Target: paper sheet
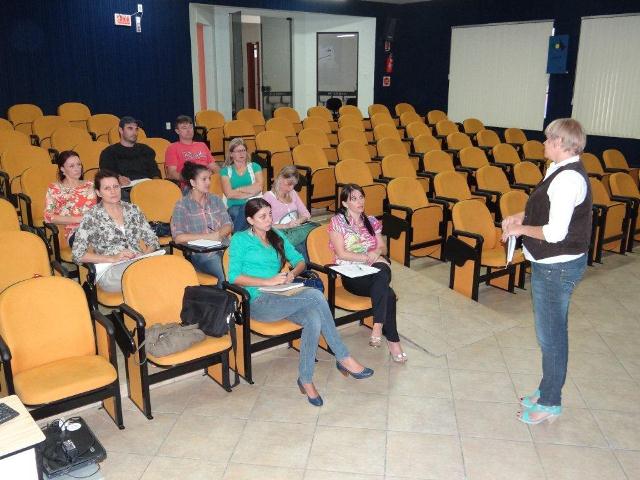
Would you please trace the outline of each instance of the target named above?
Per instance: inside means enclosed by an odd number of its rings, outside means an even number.
[[[94,264],[96,272],[96,284],[99,280],[105,274],[107,270],[113,266],[128,262],[132,263],[141,259],[148,257],[163,255],[166,253],[164,249],[160,249],[153,252],[147,254],[141,255],[130,260],[125,260],[113,263],[98,263]]]
[[[355,264],[345,264],[328,267],[341,274],[350,278],[354,278],[368,275],[376,273],[380,270],[379,269],[368,265],[353,263]]]
[[[507,250],[506,255],[507,265],[511,264],[512,263],[516,245],[516,237],[514,236],[510,236],[508,237],[507,246]]]
[[[123,188],[131,188],[140,183],[150,180],[150,178],[143,178],[141,179],[131,180],[129,185],[127,185]]]
[[[303,287],[305,285],[302,283],[291,283],[289,284],[283,284],[279,285],[271,286],[260,287],[259,290],[263,292],[269,292],[274,293],[283,292]]]
[[[189,246],[190,245],[198,247],[202,247],[206,248],[211,247],[222,245],[222,241],[203,239],[196,239],[198,240],[194,240],[187,242]]]

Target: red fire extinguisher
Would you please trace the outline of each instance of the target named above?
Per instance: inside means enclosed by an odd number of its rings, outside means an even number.
[[[393,72],[393,57],[391,53],[387,56],[385,63],[385,73],[390,74]]]

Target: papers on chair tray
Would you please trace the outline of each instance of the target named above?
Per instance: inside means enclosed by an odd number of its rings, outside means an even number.
[[[96,282],[98,282],[108,269],[116,265],[124,263],[132,263],[141,259],[148,257],[163,255],[166,253],[164,249],[160,249],[153,252],[147,254],[141,255],[130,260],[123,260],[118,262],[112,263],[100,263],[94,264],[96,272]]]
[[[368,265],[360,264],[343,264],[329,267],[340,274],[346,276],[350,278],[354,278],[368,275],[376,273],[380,270],[379,269]]]
[[[516,244],[516,237],[514,236],[509,236],[508,239],[507,244],[507,248],[506,257],[507,265],[511,264],[513,260]]]
[[[129,184],[124,187],[125,188],[131,188],[140,183],[150,180],[150,178],[143,178],[139,179],[131,180]]]
[[[206,248],[211,247],[222,245],[222,242],[217,240],[199,239],[195,240],[194,240],[187,242],[187,244],[193,246],[198,247],[202,247]]]
[[[271,286],[260,287],[259,290],[263,292],[267,292],[274,293],[283,292],[303,287],[305,285],[302,283],[291,283],[289,284],[283,284],[279,285]]]

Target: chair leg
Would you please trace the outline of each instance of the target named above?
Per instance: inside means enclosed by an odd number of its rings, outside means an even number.
[[[125,428],[123,420],[122,405],[119,381],[116,381],[113,387],[114,391],[114,396],[103,400],[102,404],[104,409],[112,419],[117,426],[121,430]]]
[[[229,350],[220,354],[220,362],[209,366],[206,370],[206,374],[222,387],[228,392],[232,391],[230,383],[229,370]]]

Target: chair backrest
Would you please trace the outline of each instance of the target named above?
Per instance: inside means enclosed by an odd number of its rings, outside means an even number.
[[[28,135],[19,131],[11,130],[0,130],[0,156],[6,150],[12,146],[23,145],[27,146],[32,144],[31,143]]]
[[[337,148],[338,157],[340,161],[351,159],[356,159],[365,162],[371,161],[370,153],[367,147],[361,143],[355,140],[348,140],[340,143]]]
[[[358,116],[350,114],[341,115],[338,120],[338,125],[339,129],[347,127],[354,128],[361,132],[365,132],[365,127],[362,119]]]
[[[457,172],[453,171],[444,171],[437,174],[434,178],[434,185],[436,193],[436,196],[440,196],[455,199],[459,201],[468,199],[472,196],[464,177]]]
[[[5,150],[1,161],[3,170],[8,174],[11,181],[18,176],[28,168],[40,165],[47,165],[51,164],[51,160],[48,151],[40,147],[29,145],[17,145],[9,148]]]
[[[526,185],[537,185],[543,180],[542,174],[537,166],[531,162],[525,161],[519,163],[514,166],[514,174],[515,182]]]
[[[483,122],[476,118],[468,118],[463,121],[463,128],[465,133],[470,134],[477,134],[481,130],[485,129]]]
[[[389,125],[395,128],[396,125],[393,119],[389,113],[381,112],[380,113],[376,113],[370,117],[372,127],[374,128],[381,125]]]
[[[440,110],[432,110],[427,113],[427,120],[428,124],[433,125],[437,124],[438,122],[443,120],[447,120],[448,118],[446,113]]]
[[[15,208],[9,201],[5,199],[0,197],[0,232],[15,231],[20,231],[20,225],[17,213]]]
[[[353,140],[363,144],[367,146],[368,142],[364,129],[358,129],[357,127],[348,125],[339,128],[338,133],[338,139],[340,143]]]
[[[195,119],[196,125],[205,127],[208,130],[206,131],[217,128],[221,129],[225,122],[224,116],[220,112],[213,110],[204,110],[196,113]]]
[[[441,150],[432,150],[425,153],[423,160],[425,171],[437,173],[447,171],[454,171],[455,169],[451,156],[445,152]]]
[[[425,133],[413,138],[413,147],[416,153],[425,153],[436,150],[441,150],[441,144],[439,140],[430,134]]]
[[[505,141],[508,143],[518,144],[519,145],[523,145],[527,140],[526,136],[522,130],[518,128],[507,128],[504,132]]]
[[[335,172],[336,182],[345,184],[349,183],[353,183],[361,186],[373,184],[373,178],[371,172],[365,163],[360,160],[354,159],[339,161],[335,168]]]
[[[424,119],[414,111],[409,111],[402,113],[400,116],[400,123],[402,126],[406,126],[414,122],[417,122],[424,123]]]
[[[0,263],[2,267],[0,270],[0,292],[9,286],[21,281],[39,276],[42,277],[51,276],[52,272],[47,249],[43,240],[38,236],[32,233],[18,230],[19,231],[4,231],[0,232],[0,244],[2,247],[0,250]]]
[[[244,120],[231,120],[233,121],[226,122],[223,127],[224,135],[226,137],[255,137],[255,131],[252,125],[248,122]]]
[[[118,126],[119,122],[119,118],[117,116],[110,114],[95,114],[88,118],[87,127],[89,131],[95,134],[97,140],[103,141],[108,143],[108,138],[109,132],[114,126]]]
[[[274,130],[259,132],[256,137],[256,146],[258,150],[267,150],[273,154],[279,152],[289,152],[290,150],[289,143],[282,132]]]
[[[325,118],[318,116],[312,116],[306,118],[303,122],[303,130],[312,129],[318,129],[322,131],[326,134],[332,133],[331,127],[329,123]]]
[[[401,141],[401,137],[394,124],[383,123],[375,126],[373,130],[376,141],[379,141],[386,138],[395,138]]]
[[[325,132],[319,129],[315,128],[304,128],[298,135],[299,141],[301,145],[311,144],[319,146],[321,148],[330,148],[330,143],[328,138]]]
[[[12,122],[16,130],[28,135],[32,134],[32,123],[37,118],[43,116],[43,112],[38,106],[31,104],[16,104],[8,108],[7,116],[8,120]]]
[[[90,109],[85,104],[77,102],[65,102],[67,103],[60,104],[57,109],[57,114],[65,119],[73,126],[77,128],[87,129],[87,123],[88,119],[91,115]]]
[[[79,156],[83,165],[83,168],[85,172],[91,169],[99,168],[99,159],[102,151],[109,146],[106,142],[86,140],[74,146],[74,150]]]
[[[392,155],[385,156],[382,161],[382,172],[384,177],[393,178],[405,177],[416,178],[416,172],[410,158],[405,154],[390,154]]]
[[[132,188],[130,193],[131,201],[139,207],[148,221],[157,221],[169,223],[176,203],[182,196],[180,188],[174,183],[168,180],[158,179],[151,179],[136,185]]]
[[[125,270],[122,280],[124,302],[143,315],[147,327],[158,323],[162,324],[180,321],[180,315],[184,290],[188,286],[195,286],[199,284],[195,269],[189,261],[177,255],[166,255],[146,258],[132,264]]]
[[[363,120],[363,116],[362,113],[357,106],[353,105],[343,105],[339,110],[339,115],[340,117],[347,116],[354,116],[358,118],[361,122]]]
[[[406,125],[406,132],[408,137],[415,138],[421,135],[427,135],[432,136],[432,132],[430,128],[422,121],[415,121]]]
[[[452,133],[455,133],[459,131],[458,125],[452,121],[448,120],[440,120],[436,125],[436,131],[438,135],[442,135],[446,136]]]
[[[408,112],[414,112],[415,114],[415,108],[411,104],[404,102],[402,102],[395,105],[394,109],[397,116],[401,117],[402,114]]]
[[[511,190],[508,180],[504,172],[501,168],[494,166],[488,165],[478,169],[476,173],[476,178],[479,189],[495,191],[502,193],[504,193]]]
[[[402,153],[406,154],[407,151],[402,141],[398,138],[394,138],[389,137],[380,139],[377,144],[378,152],[380,156],[384,157],[391,154],[398,153]]]
[[[34,134],[38,136],[40,146],[47,148],[51,147],[51,136],[56,129],[63,127],[69,127],[70,125],[68,121],[61,117],[56,115],[46,115],[37,118],[33,121],[32,128]]]
[[[3,130],[9,130],[14,131],[14,127],[12,123],[7,120],[3,118],[0,118],[0,131]]]
[[[236,114],[236,119],[246,121],[251,124],[256,132],[264,130],[265,126],[265,119],[261,111],[256,109],[248,108],[239,110]]]
[[[274,112],[274,118],[284,118],[288,120],[293,124],[300,124],[301,122],[300,117],[297,111],[290,107],[278,107]]]
[[[405,206],[415,210],[427,206],[429,202],[426,197],[424,189],[416,177],[402,177],[393,178],[387,185],[387,192],[389,203],[395,205]]]
[[[165,155],[166,151],[170,144],[169,140],[159,137],[146,137],[144,138],[138,138],[138,143],[144,144],[148,146],[154,150],[155,154],[155,158],[156,162],[165,162]]]
[[[452,209],[452,217],[454,229],[478,234],[482,236],[484,240],[483,245],[483,250],[493,249],[497,243],[496,227],[494,225],[492,217],[486,205],[482,202],[471,200],[465,200],[455,204]]]
[[[588,174],[593,174],[602,175],[605,173],[601,163],[599,159],[595,155],[591,153],[584,152],[579,156]]]
[[[58,168],[56,164],[50,164],[34,166],[29,168],[23,172],[20,178],[22,193],[28,195],[31,200],[31,207],[33,226],[38,227],[43,227],[46,194],[48,187],[51,183],[56,181]]]
[[[459,132],[455,132],[447,135],[447,145],[449,149],[459,150],[473,146],[471,140],[465,133]]]
[[[329,166],[326,156],[323,151],[322,148],[314,144],[302,144],[295,147],[292,152],[295,165],[305,166],[309,167],[314,171],[320,168],[325,168]]]
[[[529,159],[544,160],[544,145],[540,141],[534,140],[527,140],[523,145],[523,150],[525,159]]]
[[[528,200],[528,196],[523,190],[512,190],[505,193],[500,197],[499,207],[500,205],[500,212],[503,218],[519,213],[524,212]]]
[[[90,135],[87,131],[74,126],[62,126],[53,131],[51,138],[51,146],[60,152],[67,150],[72,150],[77,145],[84,141],[93,141]]]
[[[492,130],[484,129],[485,130],[480,130],[477,134],[476,138],[479,146],[486,147],[493,147],[501,143],[497,133]]]
[[[477,147],[468,147],[461,150],[459,154],[461,167],[464,167],[478,169],[487,165],[489,165],[485,152],[481,149]]]
[[[93,324],[84,292],[78,282],[66,278],[52,277],[29,279],[12,286],[0,294],[0,333],[10,349],[12,355],[11,366],[13,375],[67,358],[95,355],[96,351]]]
[[[611,200],[604,186],[601,181],[593,177],[589,177],[591,187],[592,195],[592,199],[594,204],[604,205],[608,205]]]
[[[608,149],[603,152],[603,158],[606,168],[616,168],[628,170],[629,166],[625,157],[622,152],[616,149]]]
[[[368,113],[370,118],[371,118],[375,115],[380,114],[380,113],[385,114],[390,117],[391,115],[388,108],[385,105],[381,104],[373,104],[368,107]]]
[[[609,180],[611,191],[614,196],[622,196],[640,199],[640,193],[632,177],[627,173],[619,172],[611,175]]]
[[[274,118],[268,120],[265,125],[267,131],[274,131],[282,133],[286,137],[296,136],[296,132],[293,123],[285,116],[282,116]]]
[[[512,145],[505,143],[495,145],[492,150],[493,154],[494,160],[499,163],[514,165],[520,162],[520,158],[516,150]]]
[[[333,121],[333,116],[330,110],[323,106],[315,106],[307,109],[307,116],[309,117],[314,116],[318,116],[328,121]]]
[[[326,225],[321,225],[310,232],[306,240],[307,249],[310,261],[322,265],[333,264],[335,261],[335,255],[329,246],[330,242],[328,231]],[[325,287],[325,291],[328,291],[326,275],[320,275]],[[342,284],[339,277],[336,283],[338,285]]]

